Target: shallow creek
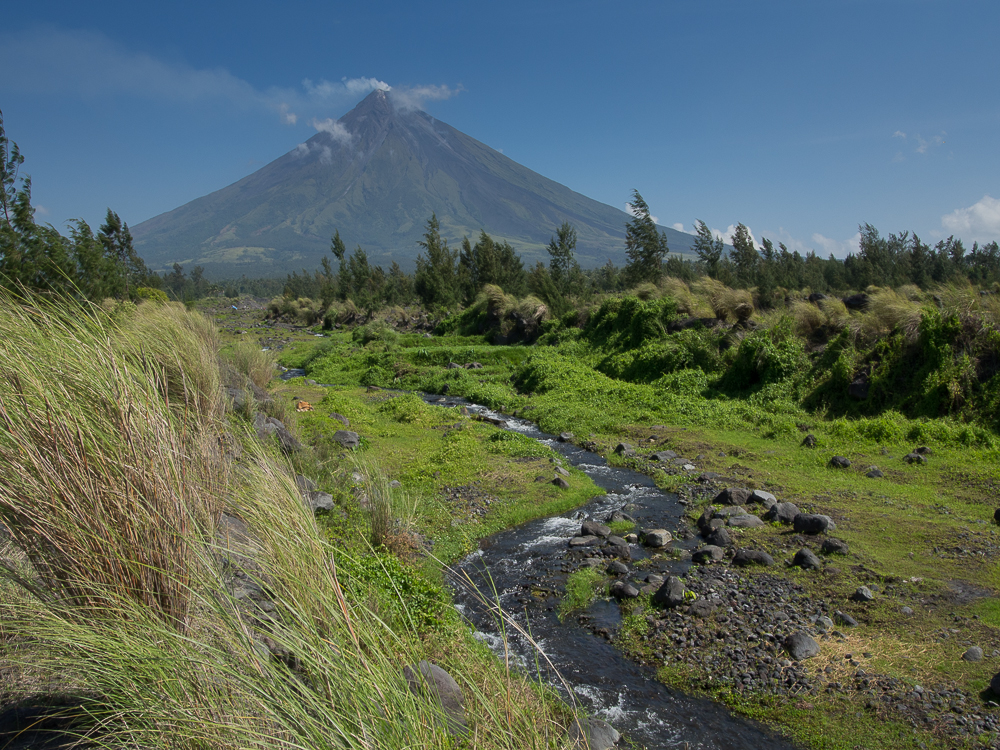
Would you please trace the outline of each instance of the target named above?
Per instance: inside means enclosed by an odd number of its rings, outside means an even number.
[[[569,685],[587,712],[606,720],[636,745],[648,748],[727,748],[752,750],[794,748],[792,744],[758,725],[734,716],[719,704],[674,692],[655,680],[653,670],[624,658],[600,631],[612,632],[621,622],[618,604],[600,598],[579,617],[558,618],[558,604],[567,572],[580,564],[567,565],[568,540],[577,534],[584,518],[591,517],[602,522],[614,511],[621,510],[635,519],[639,527],[676,530],[684,510],[675,494],[660,491],[649,477],[627,469],[609,467],[604,458],[542,432],[531,422],[499,414],[460,399],[425,396],[429,403],[447,407],[465,406],[470,412],[504,422],[508,428],[544,443],[563,456],[565,462],[583,471],[608,493],[564,514],[535,520],[482,539],[478,550],[456,565],[452,579],[456,606],[501,659],[508,659],[566,694],[564,683]],[[535,644],[509,624],[500,624],[494,610],[470,591],[466,578],[481,592],[490,592],[490,598]],[[686,561],[658,559],[648,572],[683,574],[690,564]],[[642,546],[630,545],[633,563],[648,556]]]
[[[558,604],[568,572],[581,564],[567,560],[568,541],[579,532],[582,520],[589,517],[602,522],[616,509],[633,517],[639,527],[676,530],[684,511],[675,494],[661,491],[648,476],[627,469],[612,467],[600,456],[540,431],[532,422],[497,413],[463,399],[424,394],[429,405],[461,408],[548,445],[571,465],[585,472],[606,493],[564,514],[537,519],[482,539],[478,550],[454,565],[450,578],[456,607],[475,629],[475,636],[488,644],[500,659],[505,659],[558,690],[568,702],[578,701],[588,713],[604,719],[624,735],[623,741],[648,749],[681,748],[696,750],[794,750],[795,746],[756,723],[732,715],[726,708],[711,701],[685,695],[656,682],[654,670],[626,659],[607,639],[622,621],[617,603],[599,598],[584,612],[559,621]],[[682,575],[690,565],[689,561],[657,559],[647,572]],[[643,546],[629,545],[633,564],[649,556]],[[287,370],[282,379],[305,375],[303,370]],[[490,603],[484,603],[477,592],[488,592]],[[679,541],[674,544],[685,548],[696,543]],[[497,606],[505,613],[503,618],[496,617]]]

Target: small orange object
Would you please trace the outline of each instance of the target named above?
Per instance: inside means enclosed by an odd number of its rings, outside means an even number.
[[[301,412],[306,411],[310,411],[314,410],[314,407],[306,401],[301,400],[296,403],[296,411]]]

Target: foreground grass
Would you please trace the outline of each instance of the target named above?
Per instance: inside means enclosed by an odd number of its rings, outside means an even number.
[[[429,657],[447,669],[464,689],[471,747],[560,747],[571,711],[535,682],[506,670],[462,625],[432,582],[395,556],[368,544],[374,516],[344,502],[322,529],[303,501],[293,473],[306,469],[329,490],[354,465],[320,452],[300,451],[290,465],[273,444],[261,444],[249,425],[250,410],[231,412],[221,385],[249,391],[262,380],[260,359],[251,351],[237,351],[222,364],[215,330],[205,319],[174,306],[126,305],[106,311],[65,301],[27,300],[0,298],[0,333],[5,357],[0,409],[5,428],[0,438],[0,521],[6,536],[0,555],[0,659],[3,701],[64,705],[75,732],[114,747],[249,748],[344,748],[453,747],[461,742],[443,731],[439,710],[407,689],[401,668]],[[441,464],[492,444],[482,425],[470,424],[438,444]],[[396,406],[358,400],[353,415],[360,424],[409,424]],[[468,543],[458,532],[444,547],[457,556]],[[259,408],[284,416],[288,408],[276,400]],[[323,431],[323,423],[304,421],[303,435]],[[417,489],[434,477],[403,475]],[[401,453],[392,469],[400,474],[406,457]],[[531,497],[559,505],[541,490]],[[417,410],[434,427],[436,414]],[[379,467],[368,465],[369,487]]]

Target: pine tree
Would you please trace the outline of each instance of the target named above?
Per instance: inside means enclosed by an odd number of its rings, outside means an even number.
[[[424,240],[417,243],[427,252],[418,254],[416,261],[415,290],[425,306],[432,309],[446,309],[455,305],[458,295],[458,281],[457,270],[458,252],[450,249],[446,239],[441,237],[439,223],[435,214],[428,220]]]
[[[633,285],[644,281],[657,282],[663,274],[662,264],[669,250],[665,233],[659,232],[651,216],[647,205],[637,190],[634,190],[632,199],[629,204],[634,218],[626,224],[626,252],[628,260],[624,271],[629,284]]]

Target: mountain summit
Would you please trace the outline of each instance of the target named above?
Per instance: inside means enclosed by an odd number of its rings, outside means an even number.
[[[630,217],[625,212],[583,196],[516,163],[499,152],[398,99],[393,93],[377,89],[339,120],[316,123],[320,131],[303,144],[236,183],[135,226],[132,230],[137,250],[152,269],[166,269],[174,263],[203,266],[211,276],[276,275],[315,266],[329,250],[331,237],[337,229],[348,246],[362,245],[372,262],[387,266],[394,259],[405,268],[412,267],[428,217],[437,214],[443,236],[456,244],[464,235],[474,239],[482,229],[497,239],[507,240],[528,261],[548,259],[544,247],[564,220],[574,225],[578,234],[577,257],[583,266],[601,265],[609,259],[624,264],[624,227]],[[688,252],[694,237],[667,228],[670,250]]]

